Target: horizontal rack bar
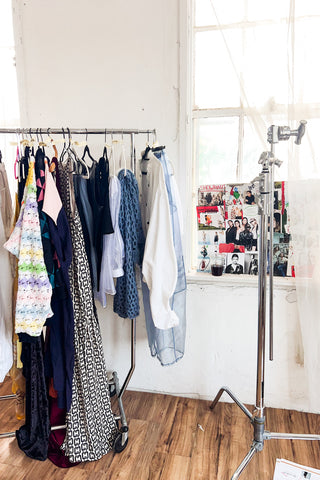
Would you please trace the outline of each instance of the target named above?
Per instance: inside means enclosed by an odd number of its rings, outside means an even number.
[[[117,129],[111,129],[107,128],[103,129],[80,129],[68,128],[61,127],[63,128],[0,128],[0,134],[47,134],[68,134],[70,131],[70,134],[92,135],[119,134],[119,135],[126,134],[156,134],[156,129]]]
[[[0,439],[3,438],[8,438],[15,437],[16,435],[16,431],[11,431],[13,432],[0,433]],[[53,431],[62,429],[66,429],[66,425],[60,425],[58,426],[51,426],[50,430]]]
[[[14,394],[8,394],[10,395],[6,395],[0,396],[0,400],[5,400],[14,398],[17,396]]]

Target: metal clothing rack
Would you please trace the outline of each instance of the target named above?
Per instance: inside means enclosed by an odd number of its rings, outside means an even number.
[[[274,165],[279,166],[283,163],[274,157],[274,145],[280,141],[287,140],[292,136],[296,137],[295,143],[299,145],[304,134],[306,121],[302,121],[295,131],[286,126],[280,127],[273,125],[268,129],[268,141],[270,145],[270,151],[261,153],[259,162],[262,166],[262,170],[259,176],[253,180],[253,184],[258,183],[261,198],[259,202],[259,213],[261,217],[261,229],[259,243],[258,311],[257,371],[256,382],[256,405],[253,415],[228,387],[222,386],[209,408],[214,409],[223,393],[227,393],[236,404],[249,419],[253,427],[254,435],[250,450],[233,475],[230,480],[237,480],[255,454],[263,450],[265,440],[275,439],[308,440],[320,440],[320,435],[311,434],[278,433],[265,430],[265,420],[264,411],[265,407],[264,398],[265,372],[266,340],[267,269],[269,253],[269,360],[273,360],[273,273],[272,262],[273,240],[274,180]]]
[[[18,136],[36,135],[42,137],[42,134],[55,135],[68,135],[70,141],[71,135],[86,135],[86,139],[90,135],[121,135],[129,135],[131,142],[131,165],[132,169],[136,174],[135,155],[135,135],[143,134],[148,136],[148,140],[151,133],[156,141],[156,129],[112,129],[108,128],[100,129],[60,128],[0,128],[0,134],[14,134]],[[120,416],[115,416],[118,428],[118,433],[114,442],[114,449],[117,454],[126,448],[128,441],[128,425],[123,405],[122,397],[129,383],[135,369],[136,349],[136,317],[131,319],[131,358],[129,370],[121,388],[116,370],[109,373],[109,389],[111,397],[117,395]],[[16,432],[0,433],[0,438],[16,437]],[[13,394],[9,395],[0,396],[0,400],[7,400],[17,397]],[[52,426],[51,431],[66,428],[66,425],[60,426]]]

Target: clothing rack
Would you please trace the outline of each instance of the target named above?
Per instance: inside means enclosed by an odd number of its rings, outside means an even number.
[[[117,135],[130,135],[131,145],[131,155],[132,169],[135,174],[135,136],[140,134],[147,135],[149,140],[150,134],[154,136],[154,140],[156,140],[156,129],[112,129],[106,128],[102,129],[72,128],[23,128],[0,128],[0,134],[14,134],[18,136],[30,135],[34,135],[42,137],[43,132],[49,136],[54,135],[68,135],[66,142],[71,139],[71,135],[86,135],[86,140],[88,135]],[[129,383],[135,369],[136,349],[136,317],[131,319],[131,356],[130,367],[122,386],[120,387],[118,376],[116,371],[111,372],[109,380],[109,384],[110,396],[117,395],[120,416],[115,416],[118,426],[119,431],[114,443],[114,449],[117,454],[126,448],[128,441],[128,426],[123,406],[122,397]],[[15,432],[0,433],[0,438],[14,437],[17,433]],[[0,400],[6,400],[15,398],[16,394],[0,396]],[[66,425],[60,426],[52,426],[51,431],[66,428]],[[119,420],[121,423],[121,427],[119,427]]]

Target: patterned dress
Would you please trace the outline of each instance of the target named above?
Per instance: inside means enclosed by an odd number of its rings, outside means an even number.
[[[21,207],[19,218],[10,237],[4,246],[8,250],[19,259],[18,266],[18,287],[16,304],[15,323],[15,333],[25,333],[31,336],[40,336],[44,324],[47,318],[53,315],[50,305],[52,293],[52,289],[45,266],[37,201],[37,195],[34,171],[34,162],[30,162],[24,197]]]
[[[66,418],[67,427],[65,440],[62,446],[71,462],[95,461],[112,449],[117,430],[113,414],[111,408],[102,340],[98,320],[95,314],[93,304],[93,298],[88,260],[86,254],[80,219],[75,203],[71,182],[72,178],[70,174],[71,161],[69,157],[65,163],[59,165],[59,171],[61,178],[61,191],[62,201],[68,218],[73,248],[73,258],[69,269],[70,287],[74,311],[74,337],[75,357],[71,407]]]

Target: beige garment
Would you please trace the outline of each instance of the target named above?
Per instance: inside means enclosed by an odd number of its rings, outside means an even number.
[[[0,249],[0,335],[0,382],[2,382],[12,365],[13,361],[12,332],[12,284],[13,280],[9,254],[3,247],[10,233],[10,228],[12,212],[12,207],[6,172],[4,164],[0,163]]]
[[[12,226],[12,217],[13,213],[12,208],[12,202],[9,187],[5,166],[3,163],[0,163],[0,198],[1,196],[0,203],[1,207],[0,207],[3,225],[4,227],[5,238],[8,239],[10,235]]]

